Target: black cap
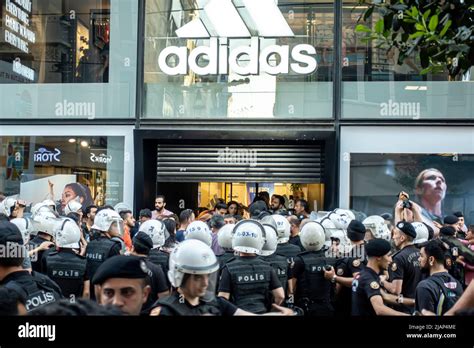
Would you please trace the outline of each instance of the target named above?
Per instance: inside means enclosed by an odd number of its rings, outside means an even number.
[[[383,239],[371,239],[365,246],[365,250],[367,254],[367,256],[372,257],[380,257],[385,255],[389,253],[391,249],[391,246],[389,242]]]
[[[456,212],[454,212],[453,215],[459,218],[463,217],[464,216],[462,212],[460,211]]]
[[[352,220],[348,226],[347,229],[347,234],[348,238],[352,241],[359,241],[364,239],[366,231],[366,228],[360,221],[356,220]]]
[[[267,210],[267,206],[265,202],[263,201],[257,201],[253,203],[252,203],[249,208],[249,211],[251,218],[255,218],[259,216],[262,212]]]
[[[139,217],[147,217],[151,218],[152,216],[152,214],[150,209],[141,209],[139,213]]]
[[[454,236],[456,232],[456,230],[451,226],[445,226],[441,228],[439,232],[441,234],[439,235],[450,236]]]
[[[417,234],[415,229],[411,223],[405,221],[401,221],[397,223],[396,227],[400,230],[405,234],[413,238],[416,238]]]
[[[459,219],[457,216],[453,215],[449,215],[444,218],[444,224],[446,224],[450,225],[458,223]]]
[[[139,243],[145,247],[149,249],[153,249],[153,242],[150,236],[144,232],[139,232],[134,236],[132,241],[134,245],[137,243]]]
[[[23,246],[23,239],[20,231],[16,225],[7,221],[0,221],[0,245],[5,245],[8,243],[6,242],[17,243]]]
[[[380,215],[384,220],[392,220],[393,218],[392,214],[388,213],[384,213]]]
[[[108,259],[101,264],[97,270],[92,280],[93,285],[102,285],[106,280],[114,278],[137,279],[147,278],[149,270],[143,258],[134,256],[117,255]]]

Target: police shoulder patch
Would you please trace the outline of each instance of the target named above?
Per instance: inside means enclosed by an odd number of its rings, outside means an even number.
[[[360,265],[360,261],[359,259],[355,259],[354,261],[353,259],[352,266],[355,267],[359,267]]]
[[[380,287],[379,283],[375,281],[374,281],[370,283],[370,287],[375,290],[379,289]]]
[[[337,271],[337,275],[342,276],[344,274],[344,270],[342,268],[338,268]]]
[[[397,264],[396,263],[392,263],[391,269],[394,273],[397,269]]]

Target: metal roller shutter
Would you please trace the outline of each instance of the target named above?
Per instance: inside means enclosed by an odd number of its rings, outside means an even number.
[[[195,145],[179,145],[159,144],[157,150],[157,182],[266,182],[321,183],[324,172],[324,153],[322,144],[302,145]]]

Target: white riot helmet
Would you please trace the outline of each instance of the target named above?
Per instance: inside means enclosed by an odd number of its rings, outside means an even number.
[[[352,249],[352,245],[350,241],[347,236],[346,232],[342,230],[338,230],[334,231],[330,238],[331,238],[331,244],[332,246],[332,241],[335,239],[339,240],[338,250],[343,254],[348,253]]]
[[[49,212],[53,213],[57,217],[56,211],[52,209],[51,206],[48,205],[43,202],[39,202],[41,203],[37,203],[31,208],[31,212],[33,216],[34,216],[39,213],[45,212]]]
[[[380,239],[384,239],[388,241],[390,241],[391,237],[391,234],[389,230],[387,225],[385,224],[385,220],[380,216],[376,215],[372,215],[363,220],[363,224],[367,230],[371,232],[374,238]]]
[[[235,225],[233,232],[233,236],[232,245],[234,250],[239,252],[259,254],[265,242],[264,235],[265,237],[265,229],[258,221],[254,220],[243,220]]]
[[[121,203],[118,203],[114,206],[114,210],[120,214],[123,211],[132,211],[132,208],[127,204],[123,202],[119,202]]]
[[[154,220],[148,220],[142,223],[139,228],[139,232],[143,232],[147,234],[152,240],[153,244],[153,248],[157,248],[163,246],[165,243],[165,232],[166,228],[162,221]]]
[[[420,222],[413,222],[411,223],[414,228],[416,232],[416,237],[413,242],[415,244],[420,244],[425,242],[428,241],[429,237],[429,233],[428,229],[424,223]]]
[[[265,230],[265,242],[259,254],[263,256],[267,256],[271,255],[276,251],[278,243],[277,234],[276,229],[272,226],[268,224],[263,224],[263,226]]]
[[[185,274],[210,274],[216,272],[219,268],[219,264],[215,255],[211,248],[202,241],[195,239],[189,239],[178,244],[170,255],[169,264],[168,278],[173,287],[177,288],[181,286]]]
[[[306,223],[301,230],[300,235],[300,240],[305,250],[310,251],[320,251],[324,247],[325,241],[325,231],[323,226],[319,223],[314,221],[309,221],[311,222]]]
[[[52,211],[56,212],[56,205],[54,201],[50,199],[46,200],[44,200],[41,204],[50,208],[51,208]]]
[[[279,215],[275,214],[277,215],[272,215],[272,216],[275,221],[277,225],[277,230],[278,244],[281,244],[289,242],[291,226],[289,222],[286,217]]]
[[[23,218],[15,218],[10,221],[12,223],[16,225],[20,231],[22,235],[24,243],[25,244],[29,241],[30,237],[30,235],[33,231],[33,224],[31,220],[27,218],[21,217]]]
[[[268,225],[274,227],[275,230],[277,230],[277,224],[274,218],[273,219],[273,215],[268,215],[259,220],[259,222],[263,225]]]
[[[350,219],[348,220],[351,221],[356,219],[355,215],[351,210],[338,208],[333,211],[333,212],[341,216],[345,216]]]
[[[57,221],[57,216],[51,211],[41,211],[36,213],[33,217],[33,228],[35,232],[40,232],[45,233],[51,236],[55,237],[55,229]]]
[[[0,214],[4,214],[5,216],[10,217],[12,213],[13,209],[16,205],[17,204],[17,200],[11,197],[6,197],[0,204]]]
[[[66,216],[67,215],[70,213],[78,213],[78,211],[82,209],[82,204],[74,200],[72,200],[68,202],[64,208],[64,212]]]
[[[348,215],[340,215],[334,212],[330,212],[327,216],[334,224],[338,229],[347,230],[347,228],[352,220]]]
[[[90,229],[95,229],[102,232],[108,232],[113,224],[116,223],[119,230],[119,234],[123,236],[123,221],[118,213],[111,209],[103,209],[96,214],[93,225]]]
[[[190,239],[196,239],[206,243],[210,248],[212,244],[212,233],[207,224],[202,221],[193,221],[193,222],[189,224],[184,233],[185,240]]]
[[[56,236],[55,240],[58,247],[65,248],[80,248],[79,242],[80,240],[81,232],[78,226],[72,219],[66,218],[62,218],[57,221],[55,229],[55,236]]]
[[[226,224],[218,231],[217,238],[218,243],[220,247],[227,251],[231,251],[232,249],[232,244],[233,230],[235,226],[235,224]]]
[[[325,233],[325,238],[326,242],[329,242],[331,237],[334,232],[341,230],[342,229],[338,229],[332,220],[328,217],[324,217],[321,219],[316,220],[316,222],[318,222],[324,227]]]

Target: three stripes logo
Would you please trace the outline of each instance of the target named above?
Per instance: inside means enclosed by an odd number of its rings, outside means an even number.
[[[178,38],[195,40],[204,39],[209,41],[209,46],[199,46],[190,51],[187,46],[169,46],[160,53],[158,63],[162,72],[171,76],[186,75],[191,71],[198,75],[227,75],[231,72],[242,76],[266,74],[273,75],[288,74],[290,70],[294,73],[303,75],[312,74],[317,69],[316,48],[308,44],[295,45],[290,49],[289,45],[274,45],[274,39],[296,37],[274,0],[210,0],[200,12],[200,16],[175,31]],[[233,40],[243,40],[250,40],[250,45],[246,45],[234,47]],[[241,6],[236,6],[234,2],[238,1]],[[207,62],[204,66],[199,61]],[[172,60],[176,64],[169,65]]]

